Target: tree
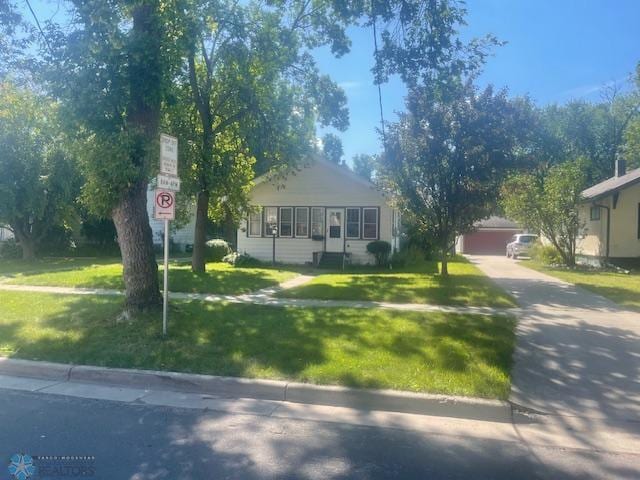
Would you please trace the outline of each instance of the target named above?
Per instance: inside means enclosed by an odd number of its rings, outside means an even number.
[[[63,144],[56,122],[56,108],[54,103],[29,91],[17,88],[6,82],[0,84],[0,173],[0,223],[8,225],[21,246],[24,260],[35,259],[38,245],[58,226],[62,225],[74,216],[73,202],[78,193],[79,183],[73,164],[67,152],[59,145]]]
[[[358,175],[367,180],[371,181],[375,168],[375,164],[376,160],[373,155],[365,154],[358,154],[353,156],[352,160],[353,166],[353,171]]]
[[[15,3],[9,0],[0,1],[0,81],[2,81],[11,73],[15,74],[15,70],[20,64],[24,58],[24,52],[26,48],[32,40],[32,33],[30,28],[24,21]]]
[[[334,163],[339,165],[343,163],[343,148],[341,139],[336,135],[332,133],[326,133],[322,138],[322,151],[325,158],[330,161]]]
[[[526,112],[521,109],[521,103],[508,100],[505,91],[495,92],[491,86],[479,92],[470,80],[454,88],[450,85],[444,92],[438,86],[434,89],[426,87],[412,89],[406,101],[407,112],[400,114],[400,121],[389,126],[385,154],[381,157],[379,177],[391,193],[396,195],[406,218],[414,222],[417,229],[429,236],[441,259],[441,275],[448,275],[447,261],[457,236],[472,231],[475,221],[487,217],[495,207],[500,183],[510,168],[516,165],[519,134],[526,127]]]
[[[263,172],[276,166],[293,166],[310,155],[316,121],[343,130],[349,124],[344,93],[333,81],[319,73],[312,58],[303,48],[330,43],[343,52],[343,22],[339,21],[333,25],[335,32],[328,32],[327,14],[331,14],[330,2],[312,6],[307,1],[273,2],[275,10],[251,3],[246,6],[223,0],[211,2],[193,2],[186,15],[186,64],[182,85],[181,103],[188,99],[191,106],[178,105],[179,114],[172,116],[185,139],[193,139],[194,147],[184,162],[185,191],[196,195],[196,220],[192,261],[192,271],[201,272],[205,270],[204,258],[207,220],[212,216],[217,220],[235,218],[246,207],[248,190],[255,170]]]
[[[580,195],[586,184],[586,159],[579,159],[566,162],[529,173],[525,172],[516,173],[508,177],[501,189],[501,203],[507,216],[519,222],[529,228],[544,235],[558,251],[567,266],[575,266],[576,241],[580,230],[583,226],[579,218],[578,209],[581,200]]]
[[[47,46],[42,50],[45,61],[47,85],[61,103],[68,130],[76,132],[76,140],[82,144],[80,161],[86,182],[83,188],[83,200],[94,215],[113,218],[122,255],[125,289],[125,318],[131,312],[157,307],[161,304],[156,263],[146,205],[148,182],[158,163],[160,110],[161,104],[171,87],[170,81],[179,63],[176,44],[180,33],[176,26],[177,4],[170,0],[111,1],[93,0],[71,0],[69,4],[71,24],[62,28],[50,24],[47,29]]]

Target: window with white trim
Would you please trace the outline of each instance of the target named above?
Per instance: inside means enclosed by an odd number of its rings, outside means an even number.
[[[264,235],[270,237],[273,235],[272,231],[273,227],[277,227],[278,217],[278,211],[277,207],[266,207],[263,209],[264,215]]]
[[[262,221],[262,212],[259,210],[250,213],[248,219],[248,235],[251,237],[261,237]]]
[[[590,208],[590,220],[593,221],[599,221],[600,219],[600,207],[596,206],[594,206]]]
[[[312,207],[311,210],[311,236],[324,236],[324,208],[320,207]]]
[[[307,238],[309,235],[309,209],[306,207],[296,207],[295,212],[295,236],[301,238]]]
[[[292,231],[293,219],[293,207],[280,207],[279,228],[279,237],[292,237],[293,229]]]
[[[346,238],[360,238],[360,208],[346,208]]]
[[[373,240],[377,239],[378,233],[378,208],[363,208],[363,218],[362,239],[368,239]]]

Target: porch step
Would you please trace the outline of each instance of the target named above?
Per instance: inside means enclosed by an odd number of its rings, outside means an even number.
[[[318,268],[337,269],[342,269],[343,267],[344,253],[340,252],[323,252]]]

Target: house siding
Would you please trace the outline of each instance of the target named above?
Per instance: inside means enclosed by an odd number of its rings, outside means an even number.
[[[640,184],[636,184],[618,191],[617,208],[613,209],[613,198],[612,194],[595,202],[609,207],[611,213],[610,248],[609,257],[614,258],[629,258],[640,257],[640,239],[638,239],[638,210],[640,202]],[[601,210],[600,220],[590,221],[590,214],[591,202],[586,202],[580,206],[580,217],[584,225],[583,230],[577,245],[577,254],[592,257],[604,257],[606,253],[606,234],[607,214],[605,209]]]
[[[251,204],[260,207],[321,207],[325,208],[370,207],[378,208],[379,214],[378,227],[379,239],[391,243],[394,248],[398,248],[398,240],[394,233],[393,223],[394,212],[383,195],[374,186],[353,178],[351,172],[341,171],[342,167],[328,165],[320,160],[315,163],[289,176],[283,186],[264,181],[255,186],[251,193]],[[312,262],[314,252],[324,251],[324,241],[314,240],[310,238],[278,238],[276,240],[276,262],[302,264]],[[247,231],[247,222],[245,218],[241,223],[238,233],[238,252],[245,253],[264,261],[272,261],[273,237],[249,237]],[[374,259],[365,249],[370,240],[358,239],[344,239],[344,251],[351,254],[352,263],[371,264]],[[343,236],[345,232],[346,217],[343,213]],[[362,230],[362,214],[360,220]]]

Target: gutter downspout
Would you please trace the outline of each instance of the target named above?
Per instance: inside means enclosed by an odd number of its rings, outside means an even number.
[[[592,206],[607,210],[606,234],[606,241],[605,258],[607,263],[609,262],[610,248],[610,207],[602,204],[598,204],[594,202]]]

